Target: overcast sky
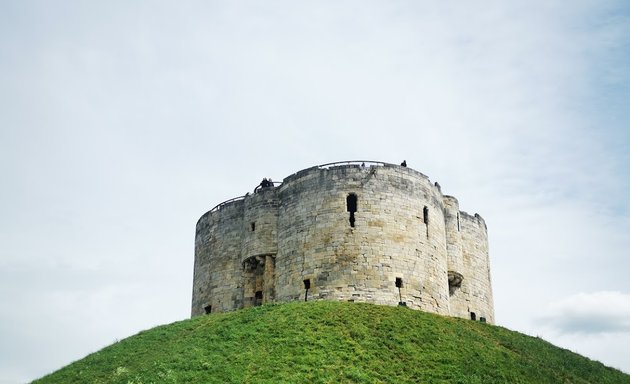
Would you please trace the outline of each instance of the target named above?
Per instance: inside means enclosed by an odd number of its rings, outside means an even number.
[[[488,226],[497,324],[544,339],[630,373],[630,195],[630,6],[626,0],[524,1],[238,1],[0,1],[0,384],[30,381],[140,330],[190,317],[195,222],[218,202],[250,192],[264,176],[279,180],[299,170],[331,161],[364,159],[407,164],[440,183],[444,192],[458,197],[462,211],[482,214]]]

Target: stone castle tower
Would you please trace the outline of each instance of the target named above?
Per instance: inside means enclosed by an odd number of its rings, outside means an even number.
[[[432,184],[427,176],[408,167],[379,162],[336,162],[309,168],[286,177],[282,183],[262,183],[253,193],[221,203],[200,218],[196,227],[194,275],[191,316],[227,311],[274,302],[301,300],[334,300],[400,305],[445,315],[494,322],[486,224],[478,214],[470,215],[459,210],[457,198],[442,194],[439,184]]]

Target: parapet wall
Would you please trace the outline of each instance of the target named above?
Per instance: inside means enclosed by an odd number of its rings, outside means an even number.
[[[382,163],[367,166],[348,164],[309,168],[287,177],[280,186],[259,189],[254,193],[220,206],[202,216],[197,224],[192,309],[193,316],[209,312],[222,312],[264,303],[300,300],[338,300],[397,305],[401,302],[411,308],[460,317],[484,317],[489,323],[494,321],[486,229],[483,219],[459,211],[457,200],[443,194],[425,175],[410,168]]]

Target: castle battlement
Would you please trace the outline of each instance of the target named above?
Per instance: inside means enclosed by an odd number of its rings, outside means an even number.
[[[442,194],[439,184],[431,182],[427,176],[411,168],[381,162],[353,161],[327,164],[304,169],[287,177],[281,182],[257,187],[256,192],[220,203],[200,218],[196,228],[192,315],[226,311],[273,302],[301,300],[339,300],[391,305],[402,303],[408,307],[451,316],[481,319],[493,323],[494,319],[486,224],[482,217],[460,211],[457,198]]]

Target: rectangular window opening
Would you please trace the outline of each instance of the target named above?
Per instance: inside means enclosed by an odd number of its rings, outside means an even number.
[[[357,195],[353,193],[350,193],[347,197],[346,201],[347,205],[347,210],[349,213],[349,220],[350,226],[354,228],[355,226],[355,216],[354,214],[357,210]]]
[[[347,197],[347,211],[353,213],[353,212],[357,212],[357,195],[353,193],[350,193]]]
[[[397,277],[396,280],[395,284],[397,288],[402,288],[403,284],[403,282],[402,278]]]
[[[470,312],[470,319],[474,321],[476,320],[476,316],[475,312]]]
[[[210,314],[212,309],[212,306],[210,305],[208,305],[204,307],[205,313],[206,314]]]
[[[251,230],[252,232],[255,231],[256,224],[255,222],[251,222]]]

